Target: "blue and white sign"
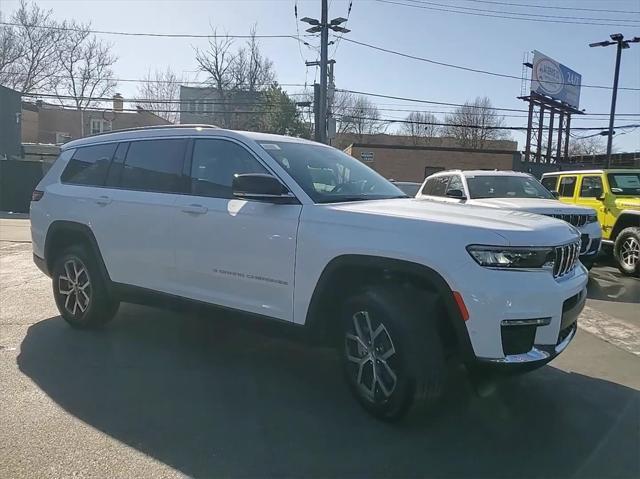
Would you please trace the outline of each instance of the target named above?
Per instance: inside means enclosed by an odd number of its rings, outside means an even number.
[[[550,97],[555,100],[565,103],[574,108],[578,109],[579,105],[581,82],[581,75],[556,61],[537,51],[534,51],[533,67],[531,85],[531,91],[543,95]]]

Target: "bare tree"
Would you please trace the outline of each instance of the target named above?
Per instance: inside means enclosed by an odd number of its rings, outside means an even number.
[[[165,71],[157,69],[152,72],[149,69],[138,89],[138,93],[137,97],[140,99],[152,99],[157,101],[138,103],[139,106],[173,123],[177,123],[180,109],[179,96],[180,85],[183,81],[167,66]]]
[[[337,111],[340,125],[339,131],[342,133],[354,133],[362,137],[364,134],[375,134],[380,132],[384,124],[380,119],[379,110],[373,102],[364,96],[345,97],[340,108],[342,112]]]
[[[437,117],[431,113],[415,111],[410,113],[406,118],[407,123],[402,124],[401,131],[412,139],[413,144],[416,145],[427,142],[424,139],[439,136],[440,128],[436,123],[438,123]]]
[[[445,135],[457,139],[461,146],[469,148],[480,149],[485,148],[488,142],[494,140],[506,139],[510,135],[500,128],[504,126],[504,118],[498,114],[487,97],[478,97],[472,102],[465,102],[464,106],[458,107],[452,114],[445,116],[445,123],[450,124],[444,128]]]
[[[580,138],[571,138],[569,145],[569,156],[588,156],[605,153],[606,151],[606,144],[604,141],[602,136],[590,136],[592,137]]]
[[[23,47],[19,42],[15,31],[11,26],[1,25],[0,28],[0,84],[10,84],[15,76],[10,68],[23,54]]]
[[[60,43],[58,52],[59,72],[53,83],[53,89],[63,104],[71,103],[79,110],[83,110],[93,106],[97,103],[95,98],[101,98],[112,93],[118,83],[113,78],[112,66],[118,58],[111,53],[111,45],[97,39],[95,35],[91,36],[90,31],[90,25],[80,25],[72,21],[67,26],[67,33]]]
[[[234,40],[225,35],[221,36],[217,35],[217,30],[213,28],[213,37],[209,39],[208,48],[204,50],[196,49],[196,59],[200,70],[208,75],[208,81],[217,93],[217,97],[220,101],[218,108],[222,113],[223,126],[241,127],[233,112],[234,108],[231,104],[234,99],[239,102],[245,103],[244,108],[251,108],[251,96],[241,95],[238,92],[247,92],[254,93],[263,91],[275,81],[275,75],[272,62],[262,55],[256,36],[256,29],[255,24],[251,30],[250,37],[244,46],[234,50]],[[245,117],[251,123],[253,119]]]
[[[208,75],[208,79],[212,86],[218,90],[221,94],[226,91],[231,90],[234,84],[234,78],[232,72],[232,67],[235,61],[235,56],[230,48],[233,46],[233,40],[227,36],[219,36],[216,29],[213,29],[213,35],[209,40],[209,47],[205,50],[196,49],[196,60],[200,70]]]
[[[17,25],[11,30],[3,30],[2,37],[2,45],[8,48],[0,57],[4,57],[12,61],[6,63],[1,69],[2,73],[0,80],[4,85],[24,93],[46,90],[57,73],[58,61],[59,42],[65,36],[65,31],[60,29],[61,25],[52,18],[52,10],[43,10],[35,4],[28,4],[25,0],[21,0],[19,7],[10,18],[10,22]],[[15,48],[19,49],[17,56]]]

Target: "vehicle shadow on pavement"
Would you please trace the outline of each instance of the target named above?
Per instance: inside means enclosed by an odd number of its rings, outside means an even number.
[[[467,382],[455,381],[436,413],[418,415],[400,424],[380,423],[364,413],[350,396],[334,353],[325,349],[312,349],[299,342],[272,337],[232,323],[228,318],[206,318],[125,304],[114,321],[101,332],[74,331],[58,316],[30,326],[17,361],[21,370],[67,412],[114,438],[192,477],[453,477],[636,477],[640,476],[638,423],[640,416],[639,392],[610,382],[547,367],[523,377],[506,379],[492,396],[482,399],[472,394]]]

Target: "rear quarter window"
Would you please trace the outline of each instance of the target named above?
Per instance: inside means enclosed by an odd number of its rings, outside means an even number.
[[[555,191],[556,189],[557,182],[558,178],[556,177],[546,177],[541,180],[541,184],[548,190],[551,191]]]
[[[66,183],[90,186],[100,186],[104,185],[110,162],[117,145],[114,142],[109,144],[105,144],[89,146],[76,149],[61,176],[61,181]]]

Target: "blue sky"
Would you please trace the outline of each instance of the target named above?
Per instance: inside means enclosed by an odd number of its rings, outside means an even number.
[[[581,73],[583,84],[611,86],[615,53],[615,48],[589,48],[588,43],[607,39],[610,33],[622,32],[627,37],[640,36],[640,14],[632,14],[526,8],[460,0],[432,0],[423,6],[442,8],[436,4],[506,12],[534,13],[542,15],[595,18],[594,22],[613,23],[620,26],[581,25],[536,22],[468,15],[362,0],[354,0],[348,28],[352,30],[347,38],[439,61],[520,76],[523,53],[536,49]],[[173,33],[208,33],[212,25],[231,34],[247,34],[252,24],[257,23],[259,34],[296,34],[293,0],[257,1],[121,0],[50,0],[38,2],[43,7],[53,9],[55,17],[90,21],[95,29]],[[456,70],[382,53],[342,41],[335,52],[337,88],[457,103],[480,96],[488,96],[496,107],[524,108],[525,104],[516,98],[520,93],[520,80],[501,78]],[[197,75],[193,48],[206,46],[206,40],[103,36],[112,43],[119,59],[114,69],[118,78],[141,78],[149,68],[163,68],[169,65],[192,80],[205,78]],[[313,83],[316,68],[306,68],[302,59],[315,60],[318,52],[303,45],[300,51],[294,39],[262,39],[261,44],[264,53],[273,60],[280,83]],[[640,11],[640,0],[503,0],[513,3],[615,10]],[[623,52],[620,86],[640,88],[640,46],[639,42]],[[591,113],[607,113],[610,105],[610,90],[583,88],[580,107]],[[619,91],[617,112],[640,113],[640,91]],[[640,133],[639,129],[616,138],[614,145],[620,151],[640,150]],[[395,100],[373,99],[381,108],[413,109],[444,111],[441,107],[417,106]],[[320,2],[298,0],[299,17],[320,17]],[[347,15],[348,1],[334,0],[330,2],[330,18]],[[574,119],[573,126],[606,126],[606,117],[600,119]],[[17,7],[17,0],[0,0],[0,8],[5,18]],[[121,83],[118,89],[126,98],[136,94],[135,83]],[[509,117],[504,120],[509,125],[525,125],[527,118]],[[381,111],[382,116],[400,118],[409,112]],[[617,120],[618,124],[640,123],[640,118]],[[513,137],[523,146],[523,134],[513,133]],[[420,4],[410,0],[396,0],[405,3]],[[317,45],[318,39],[314,38],[309,42]]]

